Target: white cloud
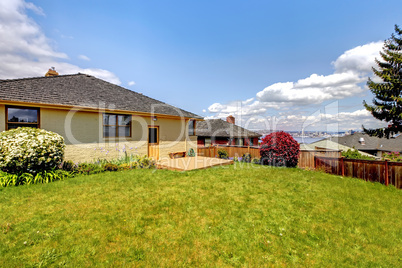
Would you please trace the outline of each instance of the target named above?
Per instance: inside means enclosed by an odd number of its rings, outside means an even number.
[[[88,56],[84,55],[79,55],[78,58],[82,60],[89,61],[90,61],[90,58]]]
[[[31,3],[28,3],[22,0],[14,0],[12,1],[0,1],[0,74],[0,78],[17,78],[39,76],[43,76],[51,66],[55,66],[57,71],[61,74],[86,73],[116,84],[121,83],[118,77],[110,71],[94,68],[84,69],[72,64],[64,62],[69,58],[66,54],[55,50],[52,45],[52,41],[47,38],[41,29],[34,20],[27,16],[26,10],[29,9],[40,15],[44,15],[43,10]]]
[[[278,124],[278,129],[296,130],[300,130],[304,128],[306,130],[324,130],[333,131],[334,129],[338,130],[343,131],[351,129],[361,129],[362,124],[366,127],[373,128],[382,127],[386,125],[378,120],[373,120],[372,116],[366,109],[362,109],[351,112],[341,112],[334,114],[322,113],[318,111],[310,115],[290,115],[281,117],[281,119]]]
[[[270,86],[261,91],[256,94],[258,100],[265,102],[289,102],[301,105],[318,104],[328,100],[341,99],[359,94],[363,92],[363,88],[358,85],[360,83],[366,80],[366,79],[353,72],[347,72],[343,73],[338,73],[326,76],[314,74],[307,78],[299,80],[295,83],[291,82],[281,83],[277,83]]]
[[[134,86],[136,84],[135,81],[131,81],[129,82],[128,83],[129,86]]]
[[[307,123],[312,127],[324,126],[330,124],[336,124],[343,129],[360,128],[362,124],[368,127],[378,127],[382,123],[374,119],[366,110],[359,110],[354,112],[338,113],[332,115],[319,113],[306,116],[300,112],[301,108],[305,110],[312,107],[318,107],[324,102],[350,98],[360,96],[368,89],[363,84],[372,73],[371,69],[375,64],[375,58],[379,58],[379,53],[384,42],[375,42],[356,47],[345,52],[332,63],[335,73],[328,75],[313,74],[306,78],[293,82],[281,82],[273,84],[256,93],[255,98],[251,98],[244,101],[230,102],[226,104],[214,103],[208,109],[213,118],[223,118],[231,114],[241,119],[237,121],[243,126],[250,125],[258,125],[262,128],[269,128],[275,125],[283,129],[302,129],[303,125]]]
[[[29,9],[33,11],[38,15],[45,16],[45,14],[42,9],[42,8],[36,6],[32,3],[28,2],[24,2],[23,5],[26,9]]]
[[[267,87],[263,90],[257,93],[257,97],[260,101],[279,102],[289,102],[298,105],[318,104],[330,100],[342,99],[360,94],[365,90],[359,84],[367,80],[368,75],[371,73],[371,69],[375,64],[375,58],[378,58],[383,42],[374,42],[365,45],[356,47],[345,52],[332,63],[335,68],[334,74],[325,76],[323,75],[313,74],[305,79],[301,79],[296,82],[277,83]]]
[[[335,68],[335,72],[338,73],[347,72],[351,71],[366,74],[371,72],[371,68],[375,65],[375,58],[380,59],[379,50],[380,52],[384,43],[383,41],[377,41],[379,42],[374,42],[364,45],[356,47],[345,52],[335,61],[332,63]]]

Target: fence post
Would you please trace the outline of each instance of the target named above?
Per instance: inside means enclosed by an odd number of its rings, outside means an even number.
[[[388,166],[388,160],[385,160],[385,185],[388,186],[389,182]]]
[[[314,169],[318,168],[317,167],[317,164],[318,160],[316,155],[314,155]]]
[[[341,162],[340,160],[341,164],[341,170],[342,176],[346,176],[343,174],[345,174],[344,161],[344,157],[341,157]]]

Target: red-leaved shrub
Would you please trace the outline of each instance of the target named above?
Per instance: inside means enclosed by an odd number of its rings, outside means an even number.
[[[261,164],[266,165],[278,166],[295,167],[297,166],[300,149],[299,143],[289,134],[285,132],[281,131],[279,132],[275,132],[268,135],[263,138],[260,149]]]

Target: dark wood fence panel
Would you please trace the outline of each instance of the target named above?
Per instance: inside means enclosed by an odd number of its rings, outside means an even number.
[[[316,156],[327,157],[341,157],[341,151],[333,150],[313,150],[315,151],[309,150],[301,150],[298,162],[298,167],[303,169],[307,168],[311,168],[311,169],[315,168],[315,158]]]
[[[381,161],[373,160],[365,160],[351,159],[328,157],[323,157],[315,156],[315,169],[321,170],[333,174],[352,177],[363,179],[364,181],[377,182],[387,185],[391,184],[400,189],[402,188],[402,163],[398,162]]]
[[[395,186],[396,188],[401,189],[402,189],[402,163],[398,162],[388,162],[388,166],[389,184],[391,184]]]
[[[218,157],[218,151],[219,149],[223,149],[227,151],[229,157],[241,157],[245,154],[248,153],[250,154],[252,158],[260,158],[259,149],[258,147],[240,146],[232,146],[218,145],[220,146],[200,147],[197,148],[197,152],[199,156],[212,157]]]

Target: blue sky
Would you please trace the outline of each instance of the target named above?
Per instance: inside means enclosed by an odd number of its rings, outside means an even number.
[[[372,95],[364,85],[384,40],[390,37],[395,24],[401,24],[402,1],[183,1],[98,1],[0,0],[0,33],[3,37],[0,43],[0,60],[5,63],[0,68],[0,79],[43,75],[51,65],[62,74],[84,72],[209,118],[223,118],[232,113],[237,119],[237,123],[252,129],[274,128],[288,130],[305,130],[358,129],[363,122],[366,126],[376,127],[382,125],[363,110],[362,99],[371,101]]]

